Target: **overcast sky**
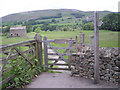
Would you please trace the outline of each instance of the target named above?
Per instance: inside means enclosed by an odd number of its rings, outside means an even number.
[[[0,3],[1,3],[0,8],[0,17],[10,14],[15,13],[27,11],[37,10],[50,9],[59,9],[63,8],[70,9],[76,9],[84,11],[100,11],[107,10],[117,12],[118,10],[118,3],[120,0],[1,0]]]

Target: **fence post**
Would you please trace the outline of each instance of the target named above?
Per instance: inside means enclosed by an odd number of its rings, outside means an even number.
[[[94,45],[94,36],[92,34],[89,38],[89,43],[90,47],[92,47],[93,49]]]
[[[94,14],[94,33],[95,39],[94,52],[94,84],[100,83],[99,82],[99,34],[98,21],[98,17],[99,19],[98,14],[96,11]]]
[[[36,52],[36,56],[39,61],[40,61],[40,65],[44,64],[43,63],[42,52],[42,36],[40,34],[36,34],[35,37],[36,41],[37,39]]]
[[[84,42],[85,40],[85,34],[84,33],[80,33],[79,39],[81,39],[79,41],[81,46]]]
[[[44,37],[44,54],[45,66],[45,71],[49,70],[48,69],[48,54],[47,41],[47,37]]]
[[[69,38],[68,45],[69,50],[68,53],[69,54],[68,57],[68,63],[69,67],[68,65],[69,69],[71,69],[71,64],[70,66],[72,52],[71,51],[72,40],[71,42],[72,38]]]
[[[76,45],[76,52],[78,52],[77,48],[78,46],[78,36],[75,37]]]

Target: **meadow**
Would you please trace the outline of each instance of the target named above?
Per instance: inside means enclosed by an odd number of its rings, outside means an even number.
[[[45,36],[49,39],[67,39],[71,37],[74,39],[75,39],[75,36],[79,36],[80,31],[81,32],[85,34],[85,43],[89,43],[89,37],[90,35],[94,35],[94,31],[86,30],[77,30],[75,31],[58,31],[40,32],[39,34],[43,37]],[[99,43],[100,47],[118,47],[118,32],[109,31],[105,30],[99,30]],[[1,40],[2,38],[2,42],[0,42],[1,45],[6,45],[15,43],[22,42],[24,41],[33,39],[33,38],[34,37],[36,33],[34,32],[29,33],[27,35],[28,37],[32,37],[32,38],[29,38],[17,37],[8,38],[4,36],[5,37],[0,37]]]

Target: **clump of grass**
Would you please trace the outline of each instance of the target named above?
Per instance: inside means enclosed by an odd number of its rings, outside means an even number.
[[[63,73],[59,71],[48,70],[48,72],[53,73]]]

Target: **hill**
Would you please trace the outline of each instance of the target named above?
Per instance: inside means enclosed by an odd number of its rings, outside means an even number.
[[[24,21],[29,20],[33,19],[31,20],[38,19],[36,20],[41,19],[39,20],[43,19],[56,18],[69,18],[67,19],[76,18],[80,18],[84,20],[86,16],[92,16],[94,12],[92,11],[85,11],[87,12],[83,11],[82,11],[74,9],[49,9],[47,10],[38,10],[34,11],[22,12],[18,13],[10,14],[6,16],[2,17],[2,22],[10,22],[14,21],[12,22],[19,21]],[[102,18],[106,15],[110,13],[110,11],[98,11],[99,13],[100,18]]]

